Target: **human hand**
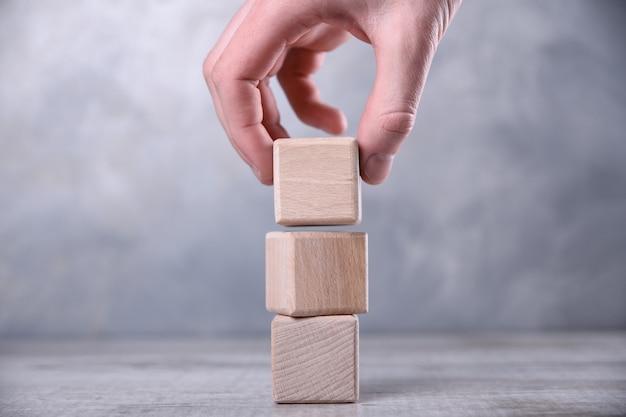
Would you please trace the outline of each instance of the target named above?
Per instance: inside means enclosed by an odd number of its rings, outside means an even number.
[[[204,61],[203,72],[214,101],[218,116],[233,146],[263,184],[272,184],[272,140],[289,136],[280,123],[280,116],[269,83],[271,77],[276,76],[296,114],[303,122],[336,135],[341,134],[347,127],[346,119],[341,111],[322,103],[312,76],[322,64],[325,53],[333,50],[353,36],[373,46],[377,66],[376,78],[357,131],[362,177],[365,182],[375,184],[383,182],[389,174],[393,158],[412,129],[421,95],[434,53],[461,1],[457,0],[309,0],[300,2],[291,0],[247,0],[228,25],[215,46]]]

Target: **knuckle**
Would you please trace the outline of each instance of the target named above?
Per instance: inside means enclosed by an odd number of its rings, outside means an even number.
[[[406,110],[397,110],[384,113],[380,116],[381,120],[381,127],[384,132],[395,136],[399,136],[402,139],[409,135],[414,125],[416,116],[414,112]]]
[[[215,59],[213,55],[213,52],[210,52],[205,58],[202,64],[202,71],[205,78],[209,78],[212,74],[215,63]]]
[[[220,82],[228,72],[225,70],[221,60],[214,56],[214,52],[210,52],[207,56],[203,62],[202,69],[203,75],[207,84],[210,86],[218,86]]]

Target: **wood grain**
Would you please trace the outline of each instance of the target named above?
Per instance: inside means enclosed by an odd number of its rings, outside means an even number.
[[[356,314],[367,313],[368,307],[367,233],[361,232],[330,231],[304,231],[300,232],[271,232],[266,235],[266,309],[274,313],[296,317],[303,317],[323,315]]]
[[[361,188],[359,176],[358,145],[355,138],[315,138],[281,139],[274,141],[274,184],[275,218],[277,223],[286,226],[324,225],[357,225],[361,219]]]
[[[271,344],[272,354],[272,389],[274,401],[281,403],[327,403],[356,402],[359,394],[358,367],[358,318],[352,315],[325,316],[304,318],[294,318],[278,315],[272,322]]]

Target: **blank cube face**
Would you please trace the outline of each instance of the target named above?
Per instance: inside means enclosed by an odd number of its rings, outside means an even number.
[[[266,306],[269,311],[279,314],[295,317],[305,317],[327,315],[367,313],[368,306],[367,234],[362,232],[325,232],[310,231],[306,232],[269,232],[266,237]]]
[[[348,315],[344,316],[324,316],[298,319],[284,316],[276,316],[272,322],[271,340],[272,358],[272,384],[274,401],[281,403],[323,403],[354,402],[358,399],[359,391],[358,366],[358,320],[355,316]]]
[[[354,138],[307,138],[305,139],[279,139],[274,142],[274,181],[275,219],[277,223],[286,226],[327,225],[357,225],[361,219],[361,203],[358,154],[358,144]]]

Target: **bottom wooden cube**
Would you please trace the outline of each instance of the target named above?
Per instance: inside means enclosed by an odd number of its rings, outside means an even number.
[[[358,399],[359,391],[358,364],[358,344],[359,334],[357,317],[353,315],[341,315],[298,318],[278,315],[273,319],[271,327],[272,379],[273,401],[280,403],[329,403],[354,402]]]

